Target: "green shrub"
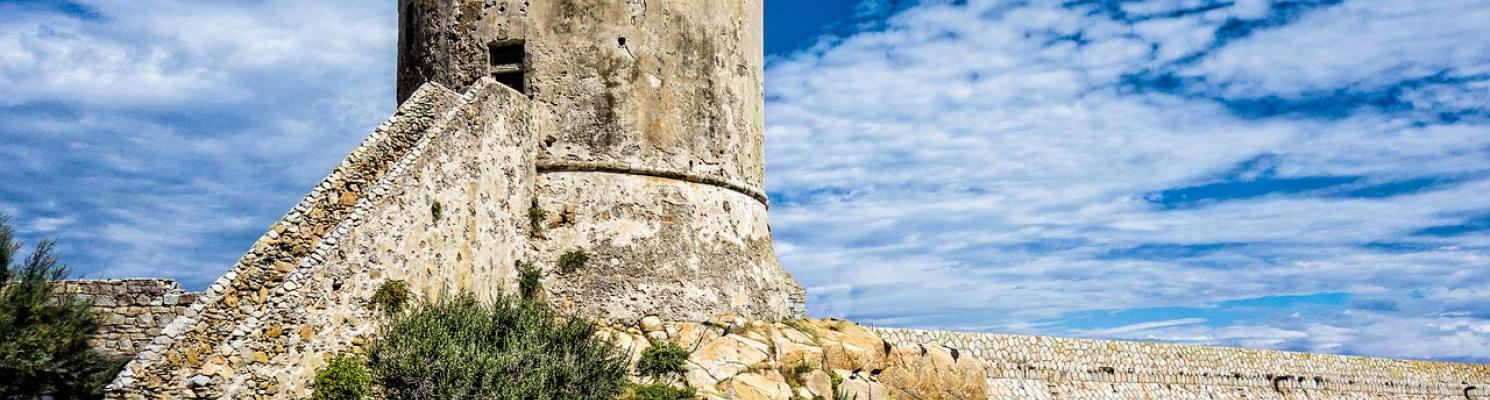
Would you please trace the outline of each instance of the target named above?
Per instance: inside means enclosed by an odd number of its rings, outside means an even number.
[[[685,373],[684,364],[689,355],[688,351],[675,343],[668,341],[663,341],[643,351],[637,365],[638,374],[656,379],[676,374]]]
[[[69,270],[52,253],[55,243],[41,240],[30,255],[17,263],[12,263],[22,245],[16,241],[7,216],[0,215],[0,399],[20,398],[29,399],[46,396],[62,399],[100,398],[103,388],[123,366],[127,359],[99,354],[89,345],[88,340],[98,327],[97,317],[89,304],[72,295],[61,292],[59,280],[68,278]]]
[[[802,361],[794,367],[783,369],[780,371],[788,385],[793,388],[802,387],[801,376],[815,370],[815,367],[805,361]]]
[[[530,221],[530,225],[534,233],[540,233],[544,230],[543,223],[548,213],[535,202],[530,207],[528,211],[528,216]]]
[[[443,208],[442,204],[438,201],[433,201],[431,205],[431,213],[434,221],[439,221],[442,216]]]
[[[516,266],[518,274],[519,292],[521,299],[530,301],[538,299],[538,295],[541,291],[541,271],[531,264],[521,261],[517,261]]]
[[[627,371],[627,357],[610,342],[596,337],[597,327],[580,318],[565,318],[544,303],[521,301],[500,293],[489,303],[480,303],[468,294],[416,306],[410,312],[396,316],[382,327],[379,339],[370,347],[369,360],[376,381],[388,398],[407,399],[613,399],[623,393]]]
[[[319,400],[357,400],[366,397],[371,391],[371,377],[369,371],[360,359],[353,357],[335,356],[324,366],[317,370],[314,378],[312,399]]]
[[[626,398],[626,400],[691,400],[696,397],[696,393],[694,389],[690,388],[678,388],[670,385],[659,383],[652,383],[648,384],[635,385],[631,388],[631,392]]]
[[[564,253],[558,260],[558,265],[561,273],[569,273],[577,270],[583,267],[589,261],[590,257],[587,253],[582,250],[575,250]]]
[[[398,280],[385,281],[376,291],[370,300],[386,312],[393,313],[401,311],[404,305],[408,302],[410,295],[408,288],[404,281]]]

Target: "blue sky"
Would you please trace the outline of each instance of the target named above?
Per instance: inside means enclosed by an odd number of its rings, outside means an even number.
[[[1490,8],[1490,0],[1205,1],[1201,0],[1089,1],[769,1],[767,5],[767,159],[771,217],[781,261],[809,290],[809,312],[885,325],[1210,344],[1446,360],[1490,361],[1490,120]],[[392,1],[0,1],[0,183],[0,206],[26,239],[58,238],[65,259],[89,277],[170,276],[199,289],[229,266],[251,243],[392,110],[395,30]]]

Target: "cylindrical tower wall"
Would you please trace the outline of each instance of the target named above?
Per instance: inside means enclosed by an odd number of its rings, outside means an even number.
[[[434,81],[458,91],[494,72],[492,49],[521,42],[525,55],[524,91],[551,110],[544,124],[550,128],[540,139],[540,160],[609,168],[633,168],[726,183],[758,196],[763,190],[763,49],[761,1],[749,0],[402,0],[398,90],[401,100],[425,82]]]
[[[649,315],[694,320],[727,311],[759,318],[785,318],[801,313],[802,291],[776,261],[766,220],[763,148],[763,66],[762,3],[756,0],[400,0],[399,99],[430,81],[461,91],[484,76],[492,76],[528,94],[534,106],[529,123],[536,130],[535,210],[545,215],[529,245],[529,259],[549,268],[545,286],[553,300],[599,318],[623,320]],[[572,271],[557,267],[557,258],[575,251],[591,256],[588,265]]]

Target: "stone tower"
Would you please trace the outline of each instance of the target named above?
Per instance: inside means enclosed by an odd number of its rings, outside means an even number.
[[[592,260],[584,271],[569,271],[549,285],[550,295],[596,317],[626,319],[648,315],[697,319],[725,309],[764,319],[800,313],[801,291],[776,262],[766,221],[767,199],[764,193],[762,3],[758,0],[400,0],[398,91],[401,103],[424,83],[435,82],[460,93],[485,76],[528,95],[533,105],[528,122],[536,128],[535,203],[545,215],[527,249],[530,261],[552,261],[573,250],[587,253]]]
[[[762,9],[760,0],[400,0],[399,109],[252,246],[247,253],[145,347],[108,388],[109,399],[307,397],[314,372],[330,354],[358,353],[375,333],[381,311],[370,300],[381,286],[401,281],[424,299],[462,291],[481,297],[515,289],[520,262],[538,266],[547,301],[601,322],[633,324],[649,315],[672,321],[701,321],[725,312],[768,321],[801,315],[803,291],[777,263],[772,247],[763,184]]]
[[[143,347],[105,391],[108,399],[245,398],[310,398],[315,374],[331,355],[364,353],[387,309],[371,300],[380,288],[401,282],[426,298],[456,291],[485,296],[515,287],[519,262],[539,266],[547,300],[613,326],[636,325],[646,315],[676,322],[699,321],[725,312],[768,321],[800,315],[803,292],[775,261],[763,192],[762,8],[760,0],[400,0],[399,109],[251,246],[241,259],[182,310],[178,299],[165,314],[180,313]],[[897,370],[917,370],[906,379],[925,390],[928,376],[946,377],[959,354],[985,358],[989,398],[1019,398],[1034,393],[1066,393],[1068,398],[1195,398],[1242,393],[1255,399],[1299,395],[1312,398],[1482,398],[1490,368],[1474,366],[1194,347],[921,331],[880,330],[884,338],[845,332],[869,332],[835,320],[819,330],[860,355],[824,358],[863,364],[889,354],[912,355],[883,368],[856,368],[845,382],[869,394],[875,379],[893,380]],[[708,365],[740,366],[802,350],[817,334],[768,336],[797,342],[798,350],[768,351],[747,334],[719,336]],[[741,379],[719,383],[712,369],[688,376],[689,384],[758,386],[768,378],[757,369],[728,368]],[[588,254],[588,262],[561,263],[561,257]]]

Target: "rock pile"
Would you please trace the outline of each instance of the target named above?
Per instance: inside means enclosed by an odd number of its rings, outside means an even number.
[[[646,348],[668,340],[690,350],[683,376],[666,383],[694,388],[704,399],[851,399],[860,400],[897,398],[918,399],[987,399],[984,363],[955,348],[893,345],[870,330],[848,321],[807,319],[782,322],[749,321],[739,317],[723,316],[700,323],[668,323],[654,317],[644,318],[634,326],[610,328],[603,333],[629,352],[634,364]]]

